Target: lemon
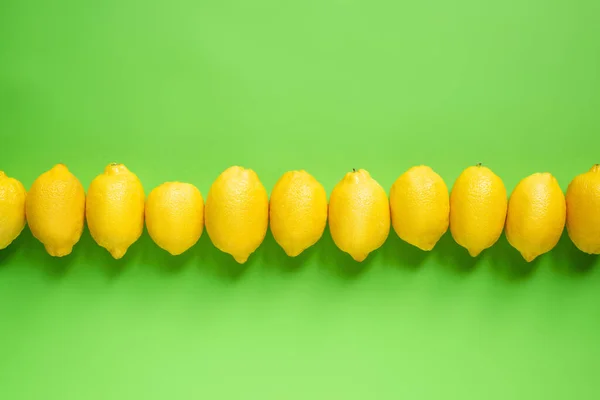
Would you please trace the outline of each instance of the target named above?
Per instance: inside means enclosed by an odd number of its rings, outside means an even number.
[[[589,171],[576,176],[568,186],[566,194],[567,215],[566,222],[567,231],[570,238],[577,248],[586,253],[591,254],[600,254],[600,164],[596,164]]]
[[[46,250],[51,256],[60,257],[70,254],[74,245],[79,241],[84,227],[85,199],[84,188],[76,177],[62,164],[58,164],[48,171],[39,176],[32,185],[26,198],[26,217],[32,234],[44,245]]]
[[[566,216],[566,210],[565,197],[555,177],[548,173],[536,173],[520,181],[513,191],[509,199],[505,231],[508,242],[519,251],[526,261],[531,262],[537,257],[551,250],[556,246],[564,229]]]
[[[449,221],[449,195],[447,186],[441,177],[428,166],[417,166],[411,168],[399,177],[392,186],[390,193],[390,204],[392,225],[395,231],[402,240],[424,251],[430,251],[448,229]]]
[[[104,248],[116,259],[122,258],[133,243],[137,241],[143,231],[144,219],[145,194],[141,183],[136,175],[129,171],[124,164],[112,163],[105,168],[103,173],[94,178],[89,187],[86,204],[86,215],[88,227],[91,235],[98,245]]]
[[[207,232],[213,244],[220,250],[231,255],[240,264],[245,263],[249,257],[260,245],[264,239],[268,226],[268,220],[269,204],[267,192],[254,171],[237,166],[233,166],[222,172],[209,189],[205,206],[205,223]]]
[[[270,227],[276,241],[290,257],[295,257],[314,244],[320,239],[326,226],[328,209],[326,192],[322,185],[308,172],[302,171],[291,171],[284,174],[275,185],[271,194],[270,203]]]
[[[21,233],[25,225],[25,211],[26,191],[21,182],[13,178],[7,177],[3,171],[0,171],[0,250],[4,249],[10,245]]]
[[[502,234],[507,212],[507,196],[506,189],[501,179],[488,168],[479,164],[467,168],[461,173],[455,182],[450,197],[450,231],[455,241],[461,246],[467,249],[471,256],[476,257],[484,250],[495,244]]]
[[[389,235],[390,225],[390,208],[385,190],[374,180],[366,170],[360,169],[347,173],[344,177],[334,188],[330,196],[329,211],[329,219],[330,231],[332,238],[339,249],[349,254],[355,261],[360,262],[366,259],[369,254],[383,245]]]
[[[167,182],[157,187],[151,191],[146,202],[145,215],[146,225],[149,235],[158,246],[174,255],[182,254],[198,241],[202,233],[204,225],[204,201],[200,192],[193,184],[177,182]]]

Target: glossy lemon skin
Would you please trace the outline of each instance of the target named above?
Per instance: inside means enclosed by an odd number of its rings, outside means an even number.
[[[213,244],[220,250],[233,256],[236,261],[241,264],[245,263],[253,252],[258,248],[263,241],[268,228],[269,200],[266,190],[253,170],[237,166],[233,166],[222,172],[212,185],[207,196],[205,207],[205,224],[206,230]]]
[[[196,244],[202,234],[204,226],[204,200],[199,190],[193,184],[178,182],[167,182],[157,187],[151,191],[146,201],[145,216],[146,227],[150,236],[157,245],[173,255],[180,255]]]
[[[85,192],[81,183],[68,169],[64,164],[57,164],[51,169],[40,175],[33,183],[28,193],[26,201],[26,212],[27,222],[34,237],[44,244],[46,250],[51,256],[62,257],[70,254],[74,246],[79,240],[82,234],[84,226],[85,204]]]
[[[321,238],[326,226],[328,210],[327,195],[322,185],[308,172],[303,170],[286,172],[276,183],[271,194],[269,207],[270,228],[276,242],[281,246],[288,256],[295,257],[314,244]]]
[[[329,211],[329,218],[330,232],[333,240],[339,249],[349,254],[355,261],[360,262],[364,261],[370,253],[382,246],[388,237],[391,223],[390,218],[390,208],[386,192],[379,183],[374,180],[366,170],[361,169],[356,171],[349,172],[334,188],[330,196]]]
[[[133,173],[123,164],[112,163],[107,166],[102,174],[98,175],[91,183],[88,191],[86,205],[86,219],[91,235],[98,245],[104,248],[116,259],[121,259],[126,253],[130,246],[138,240],[142,233],[144,225],[145,193],[141,183],[137,176]]]
[[[505,224],[507,211],[507,192],[502,180],[488,168],[484,166],[478,165],[466,168],[459,176],[455,182],[450,197],[450,231],[455,241],[461,246],[467,249],[471,257],[476,257],[484,250],[495,244],[501,235]]]
[[[394,183],[390,191],[390,205],[392,225],[395,231],[400,238],[410,244],[424,251],[431,251],[444,233],[448,230],[450,209],[448,188],[442,178],[428,166],[417,166],[411,168],[400,176]]]
[[[26,191],[21,182],[13,178],[9,177],[2,171],[0,171],[0,250],[4,249],[10,245],[21,233],[26,223],[25,211]]]
[[[513,191],[509,199],[505,231],[508,242],[519,251],[525,260],[530,262],[539,256],[552,250],[558,242],[564,229],[566,217],[566,208],[565,197],[555,177],[548,173],[536,173],[520,181]]]
[[[590,170],[575,177],[569,185],[566,194],[567,215],[566,224],[567,231],[570,238],[577,248],[586,253],[591,254],[600,254],[600,163],[593,166]]]

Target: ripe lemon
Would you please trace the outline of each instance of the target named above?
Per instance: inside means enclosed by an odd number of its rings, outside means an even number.
[[[385,190],[374,180],[366,170],[360,169],[347,173],[343,179],[335,186],[330,196],[329,217],[330,233],[335,243],[339,249],[351,255],[354,260],[360,262],[366,259],[369,254],[383,245],[389,233],[390,227],[390,208]]]
[[[480,165],[467,167],[459,176],[455,182],[450,197],[450,231],[455,241],[461,246],[467,249],[471,257],[476,257],[484,250],[494,245],[501,235],[505,223],[507,210],[507,196],[506,189],[501,179],[488,168]]]
[[[328,209],[327,202],[327,195],[322,185],[308,172],[302,171],[291,171],[284,174],[275,185],[271,194],[270,203],[270,227],[276,241],[290,257],[295,257],[314,244],[320,239],[326,226]]]
[[[564,229],[566,216],[566,210],[565,197],[556,179],[550,173],[536,173],[520,181],[511,194],[508,204],[505,232],[509,243],[520,252],[526,261],[531,262],[537,257],[549,251],[556,246]]]
[[[202,233],[204,225],[204,201],[200,192],[193,184],[177,182],[167,182],[157,187],[151,191],[146,202],[145,215],[146,225],[149,235],[158,246],[174,255],[182,254],[198,241]]]
[[[10,245],[19,235],[22,231],[25,225],[25,211],[26,191],[21,182],[13,178],[7,177],[3,171],[0,171],[0,250],[4,249]]]
[[[26,217],[32,234],[44,245],[46,250],[51,256],[60,257],[70,254],[74,245],[79,241],[84,227],[85,199],[84,188],[76,177],[62,164],[58,164],[48,171],[39,176],[32,185],[26,198]]]
[[[141,183],[136,175],[131,172],[122,164],[112,163],[105,168],[104,173],[99,175],[92,181],[88,190],[86,205],[86,215],[88,227],[93,238],[100,246],[108,250],[115,259],[120,259],[125,255],[128,249],[143,233],[145,193]]]
[[[417,166],[411,168],[399,177],[392,186],[390,193],[390,204],[392,224],[395,231],[402,240],[425,251],[430,251],[448,229],[449,221],[449,196],[448,189],[443,179],[428,166]]]
[[[231,255],[240,264],[245,263],[249,257],[260,245],[264,239],[268,226],[269,202],[267,192],[254,171],[237,166],[233,166],[222,172],[212,185],[209,191],[205,206],[205,222],[207,232],[213,244],[220,250]]]
[[[575,177],[568,187],[566,194],[567,215],[566,224],[568,235],[577,248],[586,253],[591,254],[600,254],[600,164],[596,164],[589,171]]]

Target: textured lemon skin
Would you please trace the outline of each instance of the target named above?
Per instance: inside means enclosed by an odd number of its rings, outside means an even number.
[[[577,248],[586,253],[591,254],[600,254],[600,164],[597,164],[588,171],[575,177],[569,185],[566,194],[567,216],[566,224],[568,235]]]
[[[520,181],[511,194],[508,204],[505,232],[508,241],[514,248],[518,250],[526,261],[530,262],[539,256],[553,249],[559,241],[565,226],[566,214],[566,208],[565,197],[555,177],[548,173],[536,173]]]
[[[410,244],[424,251],[432,250],[443,234],[448,230],[450,209],[448,188],[442,178],[428,166],[417,166],[411,168],[399,177],[392,186],[390,192],[390,205],[392,225],[395,231],[400,238]]]
[[[272,191],[270,201],[270,227],[275,240],[281,246],[288,256],[295,257],[314,244],[322,237],[327,221],[328,208],[326,191],[316,179],[305,170],[291,171],[284,174],[275,185]]]
[[[141,183],[137,176],[131,172],[122,164],[112,163],[107,166],[102,174],[98,175],[91,183],[88,190],[86,205],[86,217],[89,230],[91,235],[98,245],[104,248],[116,259],[122,258],[126,253],[129,247],[138,240],[143,231],[144,222],[145,194]]]
[[[366,259],[369,254],[383,245],[389,235],[390,227],[390,208],[386,192],[370,175],[366,170],[361,169],[346,174],[344,178],[335,186],[330,196],[329,211],[329,218],[330,232],[333,240],[339,249],[349,254],[355,261],[360,262]]]
[[[28,193],[26,201],[26,216],[29,227],[34,237],[44,244],[46,250],[51,256],[62,257],[71,253],[73,247],[80,239],[84,225],[85,203],[85,191],[79,180],[62,164],[58,164],[48,171],[39,176],[32,185]]]
[[[21,233],[26,223],[25,213],[26,191],[23,185],[18,180],[6,176],[4,172],[0,170],[0,250],[4,249],[10,245]]]
[[[193,184],[177,182],[167,182],[153,189],[147,198],[145,212],[145,220],[147,229],[150,236],[157,245],[173,255],[180,255],[197,243],[203,231],[204,223],[204,200],[199,190]]]
[[[479,165],[469,167],[462,172],[455,182],[450,197],[450,231],[455,241],[461,246],[467,249],[471,257],[476,257],[484,250],[494,245],[501,236],[506,219],[507,209],[507,192],[502,180],[487,167]]]
[[[222,172],[212,185],[207,196],[205,207],[205,222],[206,230],[212,242],[219,250],[229,254],[240,264],[245,263],[249,257],[260,245],[263,241],[267,231],[268,225],[269,202],[267,192],[254,171],[237,166],[233,166]]]

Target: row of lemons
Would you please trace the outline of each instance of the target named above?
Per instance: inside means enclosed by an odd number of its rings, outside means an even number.
[[[232,255],[237,262],[244,263],[263,241],[269,226],[276,241],[290,257],[295,257],[319,241],[328,221],[331,235],[338,248],[360,262],[384,243],[392,226],[401,239],[425,251],[431,251],[443,234],[449,229],[455,241],[475,257],[495,243],[504,231],[510,244],[529,262],[550,250],[557,244],[566,224],[569,237],[582,252],[600,255],[600,164],[575,177],[564,194],[555,178],[549,173],[536,173],[521,180],[508,199],[503,181],[488,168],[479,164],[465,169],[456,180],[450,193],[442,178],[428,166],[412,167],[394,182],[389,194],[364,169],[350,171],[334,188],[329,199],[322,185],[306,171],[291,171],[284,174],[275,185],[270,198],[254,170],[234,166],[222,172],[210,188],[205,202],[199,190],[189,183],[167,182],[153,189],[147,197],[137,176],[121,164],[112,163],[92,181],[86,194],[82,185],[64,164],[58,164],[38,177],[27,192],[20,182],[0,172],[0,249],[6,248],[21,232],[26,224],[52,257],[67,256],[79,240],[86,221],[93,239],[116,259],[123,257],[127,250],[142,234],[145,222],[149,234],[156,244],[173,255],[184,253],[198,241],[205,227],[212,242],[219,250]]]

